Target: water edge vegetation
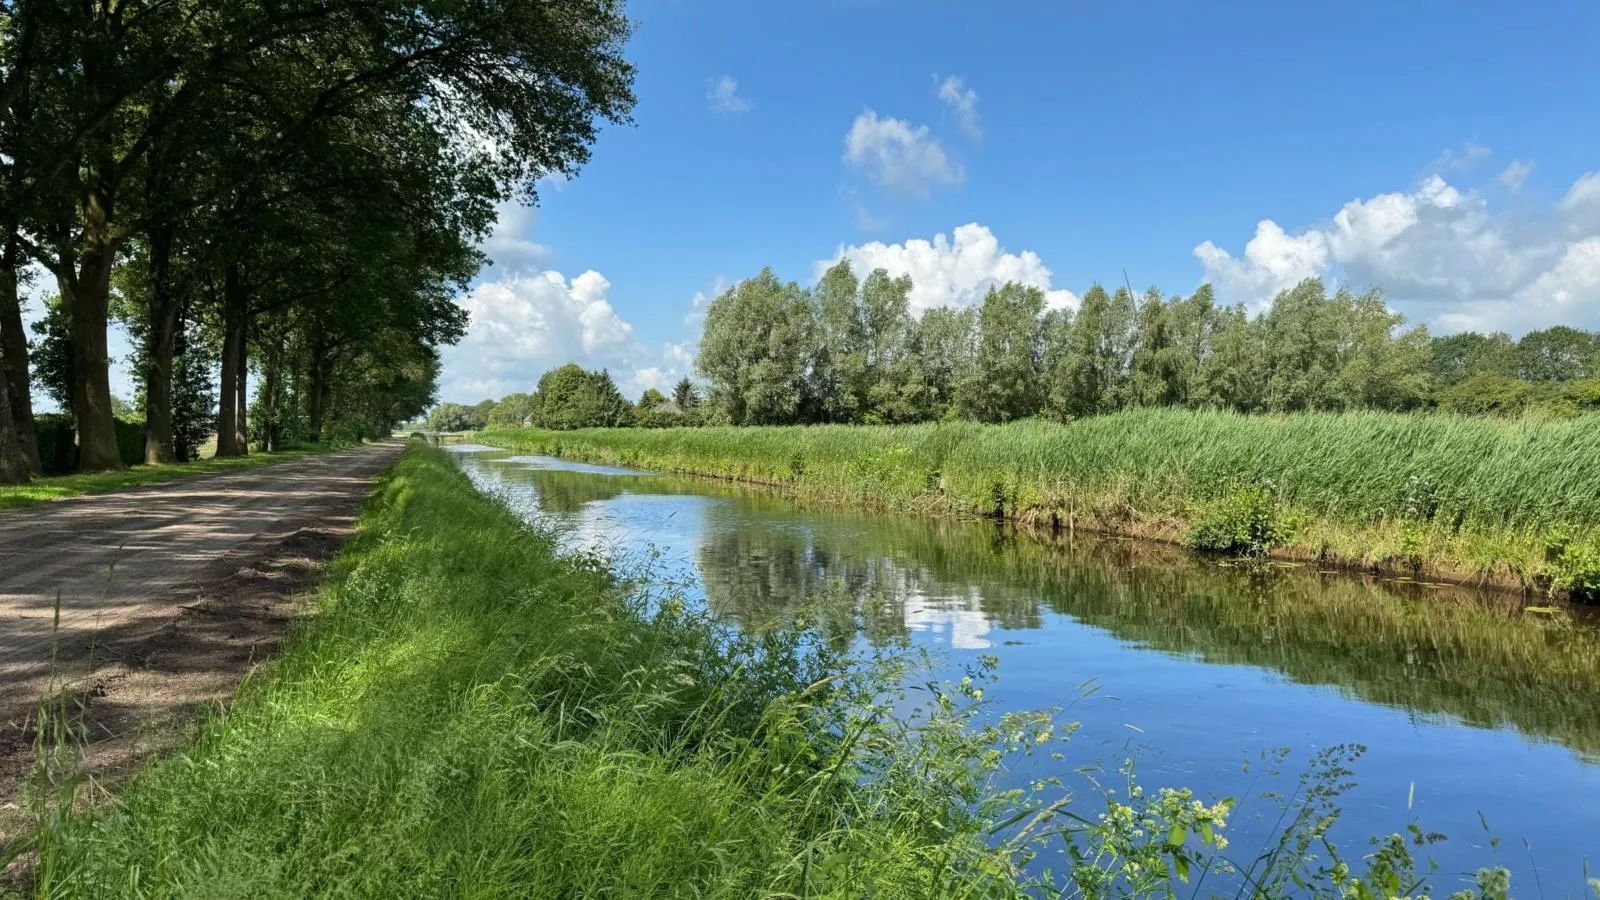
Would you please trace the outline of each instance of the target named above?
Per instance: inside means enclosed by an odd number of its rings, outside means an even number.
[[[1064,615],[1136,645],[1221,665],[1247,665],[1426,718],[1451,718],[1484,729],[1514,727],[1530,740],[1553,742],[1600,763],[1600,639],[1600,617],[1581,607],[1528,607],[1520,597],[1388,578],[1357,578],[1295,565],[1214,565],[1168,545],[1136,540],[1106,540],[1083,534],[1054,538],[984,522],[887,516],[847,509],[804,509],[762,487],[680,476],[592,474],[507,464],[495,466],[500,476],[533,484],[544,512],[569,516],[628,494],[711,496],[764,513],[778,524],[761,527],[742,517],[706,533],[694,554],[708,605],[719,616],[754,630],[802,613],[840,649],[859,637],[878,647],[909,639],[906,610],[933,597],[971,597],[976,583],[981,616],[1003,629],[1027,631],[1047,627],[1050,614]],[[804,526],[822,519],[849,537],[845,546],[825,528]],[[882,570],[873,559],[895,561]]]
[[[772,485],[800,499],[924,514],[996,516],[1050,529],[1083,529],[1192,543],[1201,549],[1285,556],[1419,579],[1447,579],[1585,596],[1600,562],[1600,472],[1591,462],[1600,443],[1600,415],[1559,421],[1366,412],[1253,415],[1143,408],[1061,424],[1034,420],[999,425],[959,422],[897,426],[714,427],[654,429],[490,429],[475,439],[512,449]]]

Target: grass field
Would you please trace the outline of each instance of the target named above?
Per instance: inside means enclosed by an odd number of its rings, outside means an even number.
[[[111,471],[43,477],[22,485],[0,485],[0,509],[29,507],[69,497],[112,492],[136,486],[167,481],[188,476],[247,469],[330,451],[339,448],[326,445],[310,445],[300,448],[288,449],[273,453],[255,453],[247,457],[203,458],[192,462],[157,465],[142,465]]]
[[[1279,554],[1414,576],[1488,581],[1530,587],[1543,583],[1553,535],[1578,548],[1591,547],[1600,521],[1600,415],[1556,422],[1369,413],[1248,416],[1216,412],[1139,410],[1063,424],[1032,421],[1003,425],[955,423],[891,427],[853,426],[545,431],[531,429],[486,431],[475,439],[515,449],[777,485],[803,500],[861,505],[915,513],[1003,516],[1036,525],[1179,540],[1244,491],[1263,491],[1283,534],[1275,549]]]

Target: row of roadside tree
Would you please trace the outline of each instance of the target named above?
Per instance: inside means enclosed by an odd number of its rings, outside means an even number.
[[[620,52],[631,28],[617,0],[554,4],[499,0],[144,0],[65,4],[48,0],[0,0],[0,440],[0,481],[19,481],[42,472],[35,388],[54,394],[75,439],[78,470],[124,465],[109,380],[108,326],[119,319],[130,333],[146,461],[167,462],[194,453],[193,419],[207,426],[214,401],[218,455],[243,455],[251,446],[382,433],[432,404],[440,346],[460,338],[466,318],[452,300],[486,261],[478,249],[503,204],[532,201],[540,178],[571,175],[583,164],[600,122],[627,120],[633,71]],[[32,345],[23,329],[22,306],[29,295],[46,297],[47,315]]]

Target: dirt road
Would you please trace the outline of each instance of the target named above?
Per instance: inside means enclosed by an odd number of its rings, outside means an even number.
[[[192,478],[105,495],[73,498],[34,508],[0,512],[0,804],[5,804],[26,764],[34,710],[45,696],[67,697],[91,744],[91,763],[116,764],[117,757],[138,756],[141,735],[159,735],[201,703],[226,697],[250,664],[270,653],[294,613],[294,595],[312,584],[317,566],[335,551],[352,526],[373,477],[398,457],[403,442],[393,441],[239,472]]]

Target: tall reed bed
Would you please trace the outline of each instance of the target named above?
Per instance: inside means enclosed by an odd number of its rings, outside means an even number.
[[[1030,421],[995,426],[964,422],[890,427],[852,426],[544,431],[529,429],[484,432],[479,440],[518,449],[787,486],[805,499],[868,505],[899,510],[1006,516],[1026,521],[1173,538],[1207,509],[1242,490],[1265,487],[1281,503],[1292,527],[1288,548],[1329,561],[1381,566],[1395,561],[1428,562],[1438,574],[1532,580],[1544,560],[1546,534],[1556,528],[1588,535],[1600,524],[1600,415],[1561,421],[1370,413],[1247,416],[1230,413],[1151,409],[1122,412],[1066,424]]]

